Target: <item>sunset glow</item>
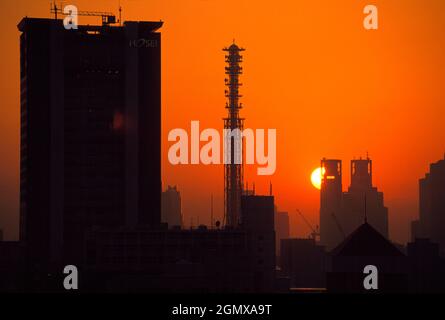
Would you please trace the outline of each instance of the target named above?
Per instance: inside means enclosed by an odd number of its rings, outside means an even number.
[[[277,128],[276,172],[271,176],[257,176],[257,166],[245,166],[244,177],[250,188],[255,184],[256,194],[268,194],[271,182],[279,210],[288,211],[298,206],[313,222],[319,219],[319,194],[307,179],[317,161],[324,157],[343,159],[343,189],[349,186],[348,160],[369,153],[375,164],[374,182],[384,194],[390,217],[390,233],[393,239],[401,242],[409,239],[409,222],[418,215],[418,179],[426,173],[430,163],[443,157],[445,136],[444,123],[445,44],[445,2],[441,0],[421,1],[373,1],[379,8],[379,29],[370,31],[363,28],[363,2],[347,0],[340,3],[326,0],[308,1],[279,0],[272,3],[267,1],[213,0],[156,0],[150,1],[122,0],[122,20],[163,20],[162,34],[162,186],[177,185],[183,198],[184,223],[188,225],[199,218],[201,223],[210,223],[210,202],[202,200],[213,196],[214,217],[222,221],[224,206],[224,176],[223,165],[174,166],[168,162],[168,133],[175,128],[189,129],[192,120],[199,120],[203,128],[223,128],[223,118],[226,114],[224,93],[225,63],[223,48],[235,41],[245,48],[240,92],[243,104],[242,115],[248,128]],[[0,89],[2,100],[2,116],[0,120],[0,148],[4,151],[0,168],[2,195],[0,201],[0,223],[7,239],[18,238],[19,205],[20,105],[20,67],[17,23],[25,16],[50,17],[48,1],[18,1],[1,1],[0,8],[5,14],[1,23],[2,51]],[[78,0],[72,2],[82,11],[117,11],[118,1],[101,0],[93,1]],[[291,217],[291,234],[303,236],[306,231],[301,222]],[[97,17],[80,17],[79,24],[99,24]],[[114,123],[118,128],[121,122],[118,116]]]

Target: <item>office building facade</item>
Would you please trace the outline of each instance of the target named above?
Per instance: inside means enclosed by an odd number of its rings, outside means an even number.
[[[142,226],[155,227],[160,223],[161,207],[160,135],[161,117],[161,38],[158,30],[163,22],[126,22],[121,26],[78,26],[78,29],[65,30],[62,20],[25,18],[17,25],[20,32],[21,100],[20,239],[26,246],[29,267],[40,269],[63,261],[73,263],[81,260],[85,230],[98,226]]]

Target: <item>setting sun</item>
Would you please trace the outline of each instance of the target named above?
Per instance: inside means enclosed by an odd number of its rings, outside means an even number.
[[[311,181],[313,186],[318,189],[321,189],[321,182],[322,174],[324,174],[325,170],[323,167],[323,173],[321,169],[322,168],[318,168],[314,170],[311,175]]]

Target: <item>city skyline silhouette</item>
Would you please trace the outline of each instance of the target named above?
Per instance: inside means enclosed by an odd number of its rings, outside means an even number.
[[[234,38],[246,48],[244,85],[245,115],[251,127],[276,127],[278,134],[277,173],[271,178],[259,178],[251,168],[246,168],[245,181],[256,185],[257,193],[267,194],[271,180],[279,209],[292,212],[295,207],[301,208],[312,221],[318,221],[319,210],[318,191],[311,186],[310,175],[322,157],[340,158],[344,161],[362,156],[368,151],[378,168],[375,172],[375,184],[385,195],[385,202],[389,210],[391,239],[403,243],[409,240],[409,225],[418,216],[417,181],[427,172],[429,164],[442,158],[443,150],[440,121],[443,117],[442,94],[438,87],[443,80],[442,66],[435,64],[443,49],[441,41],[427,41],[421,34],[432,34],[440,40],[440,32],[435,27],[444,11],[438,2],[424,8],[419,2],[404,6],[400,3],[382,4],[380,10],[386,13],[379,30],[368,34],[360,25],[362,17],[357,5],[352,4],[346,8],[335,8],[321,0],[322,9],[313,10],[315,5],[301,3],[298,7],[284,1],[278,4],[275,12],[269,12],[264,5],[253,10],[248,6],[240,7],[239,15],[244,17],[245,24],[235,16],[227,14],[229,27],[221,25],[215,15],[223,6],[219,3],[190,2],[190,8],[207,14],[185,17],[178,12],[186,7],[155,3],[151,5],[123,3],[125,20],[164,20],[163,37],[163,89],[162,174],[164,186],[177,185],[182,194],[185,225],[192,220],[210,224],[210,206],[208,201],[200,201],[200,195],[214,195],[214,215],[221,219],[223,211],[223,168],[197,167],[172,167],[165,159],[168,146],[166,139],[169,130],[176,127],[186,127],[192,119],[200,120],[206,127],[221,127],[220,120],[224,115],[223,55],[219,49]],[[12,13],[2,21],[6,43],[2,87],[5,110],[0,141],[7,153],[2,168],[2,187],[5,191],[1,201],[1,225],[6,239],[16,239],[18,235],[18,122],[19,118],[17,36],[16,25],[22,16],[49,16],[48,5],[41,3],[19,1],[15,5],[3,3],[1,9]],[[311,232],[296,215],[291,214],[291,235],[303,237]],[[108,5],[99,3],[92,5],[79,0],[78,7],[86,10],[109,9]],[[433,14],[436,19],[408,23],[410,17],[419,16],[416,11]],[[218,37],[209,37],[208,31],[193,26],[207,23]],[[266,18],[276,18],[276,30],[268,31]],[[257,27],[263,27],[264,34],[254,33],[249,21]],[[339,17],[338,24],[332,24],[327,14]],[[203,178],[198,184],[193,180],[197,173]],[[190,49],[179,55],[178,46]],[[345,174],[344,185],[349,185],[349,176]],[[398,46],[386,45],[396,39]],[[298,19],[291,19],[290,14],[297,14]],[[307,28],[293,28],[300,25]]]
[[[415,93],[388,90],[392,85],[414,87],[420,100],[434,92],[441,99],[440,82],[431,82],[427,92],[418,84],[420,69],[427,63],[439,67],[427,75],[439,78],[440,64],[420,60],[415,69],[401,64],[405,73],[389,69],[379,78],[378,72],[392,65],[384,59],[378,70],[360,60],[381,53],[396,55],[399,51],[382,50],[387,28],[362,33],[344,32],[344,38],[367,44],[369,52],[354,45],[333,47],[341,63],[325,65],[332,57],[316,50],[299,73],[292,74],[293,68],[303,65],[304,52],[289,59],[278,59],[289,52],[276,44],[257,49],[255,36],[243,35],[219,47],[218,53],[210,50],[215,39],[194,48],[206,51],[206,60],[193,60],[194,56],[174,55],[176,42],[165,42],[176,29],[164,29],[169,22],[173,25],[182,19],[122,19],[120,7],[118,21],[113,13],[80,11],[78,24],[70,29],[60,17],[64,11],[53,6],[53,17],[23,16],[16,27],[19,31],[20,123],[19,162],[19,213],[19,242],[14,240],[14,211],[2,210],[0,241],[0,290],[16,292],[61,292],[80,288],[80,292],[251,293],[360,293],[443,292],[445,288],[445,158],[427,159],[440,151],[442,135],[424,128],[442,128],[440,101],[416,110]],[[231,161],[212,166],[200,165],[196,158],[204,142],[194,134],[195,116],[205,126],[235,130],[248,128],[273,128],[273,138],[268,137],[266,152],[256,145],[256,158],[260,152],[273,153],[273,169],[270,175],[255,174],[264,161],[234,162],[239,141],[234,136],[223,144],[230,149]],[[166,161],[166,151],[174,140],[163,135],[189,116],[191,128],[192,164]],[[242,161],[253,153],[246,137],[241,155]],[[191,79],[181,82],[172,66],[184,71]],[[427,169],[417,176],[416,162],[426,162]],[[366,155],[350,156],[354,149],[366,147]],[[373,72],[374,77],[361,77],[362,83],[355,81],[361,72]],[[222,103],[214,96],[223,81]],[[204,111],[186,102],[196,98]],[[285,104],[288,97],[296,98],[300,104]],[[328,33],[314,33],[322,39],[337,28],[330,28]],[[400,200],[405,212],[398,212],[396,199]],[[319,162],[306,172],[304,164]],[[404,237],[402,221],[410,228]],[[221,195],[224,191],[224,209],[221,213]],[[388,102],[403,98],[390,108]],[[179,84],[186,94],[176,93]],[[354,47],[358,55],[350,59]],[[321,155],[317,160],[309,150]],[[317,207],[315,218],[310,206]],[[268,60],[260,59],[266,50]],[[195,76],[206,81],[193,82]],[[388,168],[396,160],[399,166]],[[14,195],[6,203],[14,203]]]

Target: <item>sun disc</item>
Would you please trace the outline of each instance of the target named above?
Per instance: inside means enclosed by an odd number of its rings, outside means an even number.
[[[311,176],[311,180],[312,184],[315,188],[320,190],[321,188],[322,172],[322,168],[317,168],[312,172]],[[325,171],[324,167],[323,170],[324,171]]]

